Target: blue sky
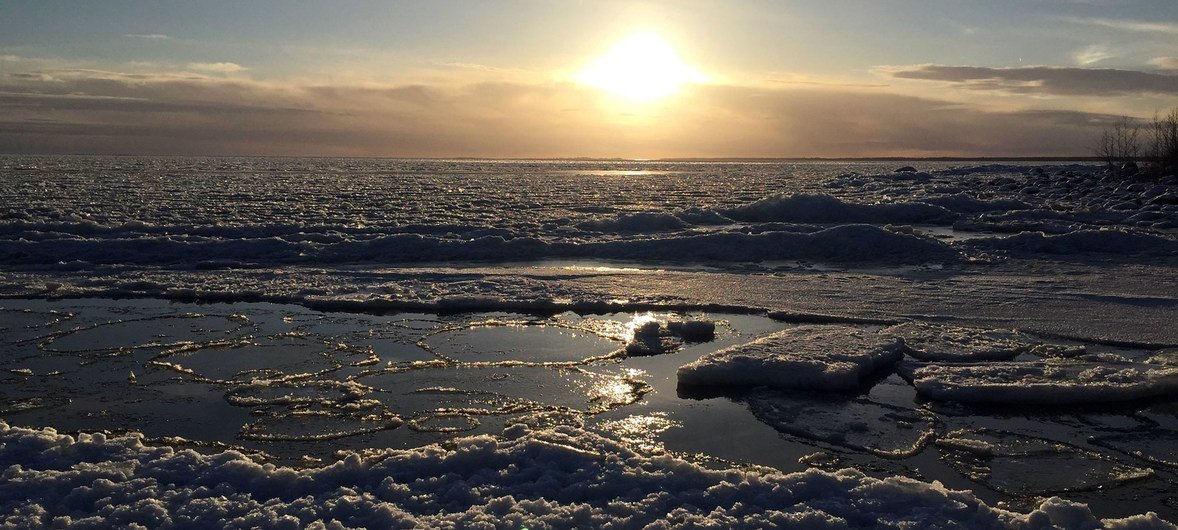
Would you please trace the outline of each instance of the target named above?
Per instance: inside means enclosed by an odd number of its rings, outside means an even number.
[[[1145,117],[1178,104],[1178,3],[1171,0],[1024,0],[636,1],[228,2],[85,2],[8,0],[0,4],[0,94],[0,152],[132,151],[225,154],[356,154],[406,156],[828,156],[924,155],[1083,154],[1088,135],[1113,115]],[[641,106],[617,101],[572,82],[576,72],[629,33],[657,33],[689,64],[709,75],[711,84],[686,87],[675,97]],[[1017,125],[1057,137],[1056,142],[1031,141],[1005,129]],[[835,112],[825,123],[815,123],[801,103]],[[830,138],[800,138],[803,118]],[[887,122],[898,121],[932,133],[908,134]],[[899,108],[926,115],[925,122],[892,114]],[[501,132],[525,127],[539,130],[507,139]],[[860,119],[836,111],[854,107]],[[979,130],[959,130],[972,121]]]

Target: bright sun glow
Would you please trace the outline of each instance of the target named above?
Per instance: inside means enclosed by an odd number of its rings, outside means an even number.
[[[656,35],[648,33],[639,33],[630,36],[618,43],[605,54],[579,72],[577,76],[578,81],[616,94],[634,101],[652,101],[675,94],[684,84],[701,82],[707,80],[698,70],[684,63],[667,42]]]

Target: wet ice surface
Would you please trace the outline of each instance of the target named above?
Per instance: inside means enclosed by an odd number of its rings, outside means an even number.
[[[15,425],[52,426],[65,431],[141,431],[156,443],[208,451],[233,446],[266,461],[298,466],[334,460],[337,451],[417,447],[475,433],[498,434],[515,422],[542,428],[564,425],[596,431],[644,454],[676,454],[710,467],[757,463],[784,470],[857,468],[878,477],[902,475],[972,490],[984,500],[1022,510],[1031,509],[1042,496],[1061,495],[1091,504],[1098,514],[1123,515],[1151,510],[1173,517],[1178,423],[1172,400],[1135,402],[1087,413],[1066,409],[974,409],[954,402],[926,402],[885,363],[860,388],[836,393],[737,387],[691,387],[677,384],[677,367],[725,348],[764,342],[783,332],[827,337],[879,334],[880,326],[803,324],[759,315],[696,312],[532,315],[507,313],[399,314],[379,315],[318,312],[295,306],[244,303],[200,305],[144,301],[75,300],[67,301],[7,300],[2,310],[17,316],[2,334],[4,387],[0,392],[0,414]],[[668,322],[713,322],[711,340],[678,341],[663,353],[627,356],[626,345],[652,321],[667,334]],[[1121,354],[1148,357],[1152,352],[1121,350]]]

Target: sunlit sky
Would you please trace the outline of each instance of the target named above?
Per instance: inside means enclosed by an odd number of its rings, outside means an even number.
[[[530,1],[312,2],[297,1],[201,2],[3,0],[0,4],[0,153],[81,153],[442,157],[735,157],[1004,156],[1085,155],[1103,126],[1119,115],[1147,118],[1178,105],[1178,0],[925,0]]]

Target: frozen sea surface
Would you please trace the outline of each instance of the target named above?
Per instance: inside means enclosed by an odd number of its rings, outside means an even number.
[[[892,172],[893,163],[736,164],[578,161],[438,161],[48,157],[3,157],[0,163],[0,420],[6,421],[0,458],[9,481],[0,485],[0,524],[255,525],[281,527],[334,519],[353,526],[475,524],[537,527],[744,524],[878,525],[935,524],[1023,527],[1167,526],[1161,519],[1110,520],[1148,512],[1178,520],[1176,377],[1170,348],[1177,347],[1178,183],[1175,178],[1125,183],[1086,165],[923,164],[920,172]],[[701,365],[747,382],[735,360],[747,353],[815,371],[810,384],[783,386],[680,384],[679,367]],[[905,342],[883,362],[865,363],[838,392],[811,391],[875,336]],[[117,508],[83,500],[113,498]]]

